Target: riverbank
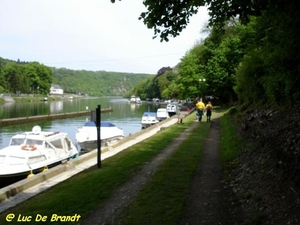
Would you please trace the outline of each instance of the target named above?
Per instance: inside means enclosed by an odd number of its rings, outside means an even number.
[[[44,191],[52,186],[61,182],[80,172],[93,166],[97,165],[97,150],[85,154],[64,164],[57,166],[46,171],[38,174],[34,176],[11,185],[4,188],[0,189],[0,212],[2,212],[6,209],[10,208],[20,203],[42,191]],[[127,148],[136,144],[154,135],[158,132],[176,123],[178,118],[170,118],[156,125],[150,127],[125,138],[121,141],[106,148],[102,149],[101,159],[103,160],[112,156],[122,151]]]
[[[84,115],[90,115],[91,113],[90,109],[85,111],[71,112],[66,113],[62,113],[45,115],[33,116],[23,117],[4,119],[0,119],[0,126],[6,126],[23,123],[28,123],[46,120],[63,119],[72,117],[76,117]],[[111,112],[114,110],[111,108],[107,108],[109,109],[101,109],[101,113],[104,113]]]
[[[43,96],[45,95],[40,95],[34,94],[36,95],[31,94],[18,96],[12,95],[7,95],[1,94],[0,97],[0,104],[15,102],[27,102],[46,101],[52,101],[67,100],[71,100],[84,97],[85,96],[68,94],[62,95],[51,95]]]

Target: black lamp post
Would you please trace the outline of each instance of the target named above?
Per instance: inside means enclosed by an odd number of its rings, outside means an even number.
[[[201,97],[202,95],[202,83],[206,82],[206,79],[205,78],[201,78],[199,79],[200,89],[200,98],[203,98]]]

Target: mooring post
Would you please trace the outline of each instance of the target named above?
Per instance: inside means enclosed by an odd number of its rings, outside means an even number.
[[[101,105],[98,105],[97,109],[96,110],[96,119],[97,135],[97,162],[98,168],[101,168],[101,130],[100,132],[101,126]]]

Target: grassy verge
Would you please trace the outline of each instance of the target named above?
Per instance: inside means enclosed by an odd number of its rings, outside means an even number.
[[[81,173],[53,187],[49,190],[40,194],[10,210],[0,215],[0,224],[6,223],[6,214],[11,213],[18,215],[30,216],[34,218],[38,215],[47,216],[48,220],[45,222],[40,222],[40,224],[52,224],[49,219],[53,214],[64,215],[70,215],[79,214],[83,217],[90,211],[94,209],[98,203],[108,198],[113,191],[127,180],[147,162],[157,155],[161,151],[175,138],[181,134],[194,120],[194,115],[185,119],[183,124],[177,126],[173,126],[160,132],[148,139],[129,148],[114,156],[103,161],[101,169],[92,168]],[[16,219],[9,224],[20,224]],[[37,221],[33,224],[39,224]],[[64,224],[68,224],[66,221]]]
[[[243,141],[238,137],[237,132],[233,125],[232,121],[232,117],[227,112],[226,110],[220,118],[221,132],[221,144],[220,148],[221,152],[221,157],[222,165],[225,170],[230,170],[230,168],[235,166],[238,161],[238,153],[240,149],[241,149],[243,145]]]
[[[17,102],[35,102],[44,100],[45,97],[46,97],[48,101],[52,101],[61,100],[61,98],[59,97],[54,97],[40,96],[34,96],[32,97],[13,97],[14,101]]]
[[[139,195],[136,201],[130,206],[126,210],[123,220],[120,224],[138,224],[177,224],[181,217],[184,209],[184,205],[187,199],[194,172],[198,168],[202,153],[203,145],[207,137],[210,127],[210,123],[203,122],[196,127],[186,141],[184,141],[159,169],[150,182]]]

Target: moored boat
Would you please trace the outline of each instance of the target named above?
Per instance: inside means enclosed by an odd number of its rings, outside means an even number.
[[[140,104],[142,102],[140,97],[138,96],[132,95],[129,101],[131,103]]]
[[[142,115],[141,126],[142,124],[142,129],[144,129],[159,122],[160,122],[157,117],[157,116],[156,112],[144,112],[143,117]]]
[[[17,134],[12,137],[8,146],[0,150],[0,177],[10,177],[24,175],[29,175],[36,172],[55,165],[60,164],[65,161],[74,158],[78,156],[78,151],[75,145],[71,141],[68,136],[67,133],[42,131],[40,126],[34,126],[32,130],[33,131]]]
[[[135,100],[136,105],[137,104],[140,104],[142,102],[140,98],[140,97],[137,96]]]
[[[136,99],[135,95],[132,95],[129,101],[131,103],[136,103]]]
[[[165,119],[169,118],[169,116],[168,112],[166,108],[158,108],[157,111],[157,117],[159,121],[165,120]]]
[[[172,102],[168,104],[166,108],[170,117],[177,114],[178,108],[178,103]]]
[[[79,146],[80,146],[81,150],[88,151],[94,150],[98,148],[97,128],[94,121],[88,121],[82,127],[77,129],[76,135],[76,141]],[[112,123],[104,121],[102,121],[100,127],[100,131],[101,147],[104,147],[115,143],[123,139],[125,135],[123,130]]]

